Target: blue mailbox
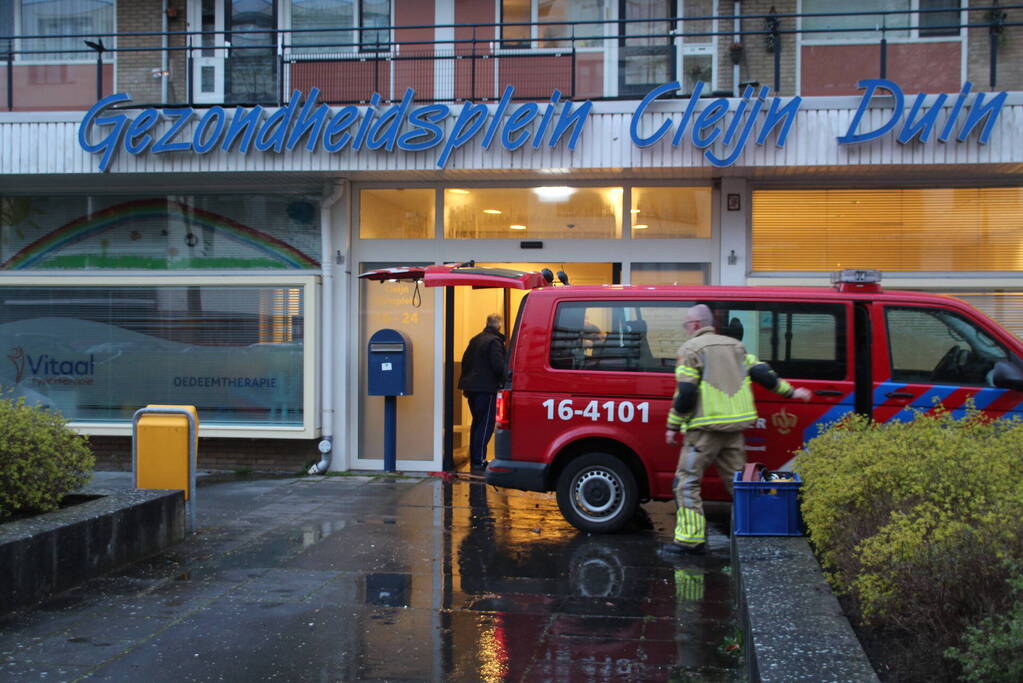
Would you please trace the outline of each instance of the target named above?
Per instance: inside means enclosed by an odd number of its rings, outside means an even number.
[[[413,394],[412,355],[412,344],[408,336],[401,332],[391,329],[380,329],[372,335],[368,344],[368,394],[372,396],[404,396]]]

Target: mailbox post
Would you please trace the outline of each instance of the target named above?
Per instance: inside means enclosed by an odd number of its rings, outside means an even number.
[[[368,396],[385,396],[384,437],[384,471],[393,473],[396,469],[396,396],[412,395],[413,391],[412,376],[412,342],[404,333],[391,329],[381,329],[374,333],[369,340],[368,356]]]

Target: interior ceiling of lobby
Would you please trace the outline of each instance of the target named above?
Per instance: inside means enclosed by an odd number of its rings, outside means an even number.
[[[578,181],[614,180],[624,182],[647,180],[670,181],[714,180],[725,177],[744,177],[758,185],[791,184],[798,183],[802,186],[860,186],[969,185],[1016,185],[1023,181],[1023,164],[990,164],[986,165],[864,166],[707,168],[680,167],[676,168],[540,169],[481,170],[477,169],[413,170],[361,173],[341,171],[268,173],[264,172],[172,173],[120,174],[114,172],[99,174],[35,175],[29,174],[4,176],[0,188],[1,195],[36,194],[62,194],[86,192],[104,194],[163,191],[169,193],[268,191],[320,191],[332,180],[348,179],[353,182],[470,183],[529,182],[533,184],[560,185]]]

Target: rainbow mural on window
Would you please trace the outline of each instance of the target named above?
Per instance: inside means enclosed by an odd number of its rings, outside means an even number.
[[[68,222],[27,244],[0,265],[0,270],[74,268],[137,268],[141,269],[254,268],[313,269],[320,267],[318,261],[295,247],[273,236],[216,213],[165,198],[150,198],[120,203]]]

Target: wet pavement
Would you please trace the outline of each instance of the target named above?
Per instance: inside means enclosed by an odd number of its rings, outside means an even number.
[[[675,566],[658,556],[657,547],[670,539],[674,505],[651,502],[627,533],[594,537],[577,531],[562,519],[553,496],[495,489],[469,478],[346,476],[203,481],[197,491],[198,531],[168,551],[67,592],[31,609],[0,617],[0,680],[305,680],[328,681],[379,680],[668,680],[739,681],[741,657],[733,644],[738,633],[730,571],[726,505],[708,509],[710,555]],[[131,475],[107,475],[106,486],[115,479],[128,486]]]

